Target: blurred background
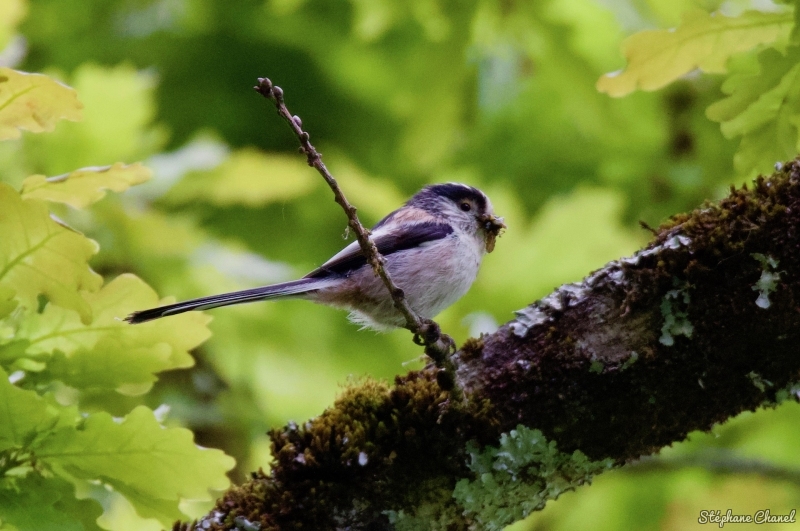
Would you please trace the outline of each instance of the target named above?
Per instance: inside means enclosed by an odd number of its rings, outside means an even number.
[[[345,218],[320,177],[306,165],[287,126],[252,88],[258,76],[267,76],[284,89],[290,110],[300,118],[366,225],[376,222],[427,182],[462,181],[486,190],[509,226],[469,294],[438,319],[459,342],[511,320],[515,310],[647,243],[649,234],[637,221],[656,226],[667,217],[724,195],[730,184],[745,182],[733,169],[735,147],[703,113],[720,96],[720,78],[692,75],[657,92],[612,99],[594,88],[599,75],[625,66],[619,47],[625,36],[643,29],[675,26],[686,9],[771,9],[769,2],[693,0],[543,0],[537,1],[349,0],[0,0],[0,33],[16,34],[0,56],[2,65],[49,74],[76,88],[86,110],[82,123],[60,123],[55,132],[0,144],[0,179],[17,186],[29,174],[57,175],[81,167],[142,160],[156,172],[153,180],[119,196],[110,195],[87,212],[63,211],[63,216],[102,245],[92,266],[107,278],[134,271],[163,294],[183,299],[290,279],[314,269],[345,244]],[[236,482],[270,461],[267,429],[320,414],[346,382],[368,375],[385,380],[423,365],[405,329],[382,335],[358,331],[342,312],[300,301],[239,306],[211,311],[213,337],[197,351],[195,368],[166,374],[146,396],[97,395],[105,409],[123,414],[139,403],[170,406],[169,422],[193,428],[199,445],[222,448],[239,462],[231,477]],[[696,527],[701,509],[749,515],[762,508],[780,515],[800,506],[800,405],[789,402],[777,408],[747,414],[663,451],[664,460],[603,474],[590,486],[568,494],[512,529],[680,529]]]

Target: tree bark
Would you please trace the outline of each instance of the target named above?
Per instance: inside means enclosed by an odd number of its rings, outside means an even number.
[[[270,473],[255,472],[251,481],[228,491],[211,514],[195,524],[176,524],[176,529],[347,529],[351,530],[426,529],[436,530],[499,529],[611,466],[618,466],[684,438],[692,430],[706,430],[740,412],[795,397],[800,367],[800,238],[800,164],[794,160],[771,177],[757,179],[752,189],[735,190],[724,200],[675,217],[659,228],[653,242],[632,257],[614,261],[575,284],[568,284],[517,313],[517,318],[487,337],[468,340],[454,358],[463,400],[455,402],[438,385],[434,366],[397,378],[392,387],[369,379],[347,389],[330,409],[301,426],[291,425],[271,433],[275,460]]]

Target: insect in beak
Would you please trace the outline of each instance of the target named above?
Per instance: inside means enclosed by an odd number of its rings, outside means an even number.
[[[485,244],[487,253],[491,253],[494,249],[497,237],[500,235],[501,231],[507,228],[502,217],[497,217],[499,216],[485,214],[477,219],[481,223],[486,234]]]

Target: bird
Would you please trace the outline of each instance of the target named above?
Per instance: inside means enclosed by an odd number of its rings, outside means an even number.
[[[372,240],[385,260],[385,267],[395,284],[402,290],[409,305],[421,319],[431,319],[465,295],[475,280],[484,255],[493,251],[497,237],[506,227],[503,218],[496,216],[488,196],[475,187],[459,183],[443,183],[425,186],[403,205],[380,220],[370,231]],[[405,318],[395,307],[389,291],[368,262],[357,242],[352,242],[326,262],[300,279],[244,290],[199,298],[135,312],[124,318],[128,323],[137,324],[185,312],[265,300],[299,298],[350,311],[349,319],[363,328],[385,331],[405,325]]]

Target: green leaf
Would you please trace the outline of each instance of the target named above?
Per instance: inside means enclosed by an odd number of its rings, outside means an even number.
[[[115,490],[109,489],[102,483],[73,480],[76,485],[76,490],[83,497],[88,497],[100,504],[105,509],[102,517],[98,519],[98,523],[104,529],[116,531],[165,531],[165,527],[151,516],[145,517],[139,514],[142,510],[138,511],[125,496]],[[170,507],[164,514],[164,519],[168,516],[171,521],[182,520],[187,520],[187,515],[179,512],[175,509],[173,503],[165,502]]]
[[[85,106],[81,123],[66,123],[50,135],[27,135],[24,145],[28,160],[37,160],[37,172],[50,175],[60,174],[67,169],[109,164],[126,160],[141,160],[157,151],[167,138],[165,130],[152,125],[156,112],[153,94],[155,89],[154,76],[145,72],[139,72],[131,65],[121,65],[109,68],[91,64],[82,64],[74,70],[70,80]]]
[[[222,206],[238,204],[252,206],[258,206],[274,202],[292,199],[306,194],[316,185],[318,178],[313,170],[309,169],[300,156],[269,155],[252,148],[245,148],[231,154],[227,160],[212,170],[203,172],[190,172],[166,195],[165,200],[174,204],[184,204],[199,200]]]
[[[85,323],[91,321],[91,311],[88,303],[81,297],[79,290],[93,291],[100,287],[102,279],[88,267],[88,259],[99,249],[95,242],[72,230],[65,228],[52,220],[43,202],[22,200],[18,193],[8,185],[0,183],[0,273],[0,289],[14,289],[16,298],[28,309],[33,311],[38,307],[37,296],[44,293],[54,304],[77,311]]]
[[[212,319],[200,312],[190,312],[167,319],[134,326],[120,320],[134,311],[169,303],[171,299],[159,300],[157,294],[139,278],[129,274],[122,274],[97,292],[83,294],[94,318],[89,325],[82,324],[75,313],[49,304],[41,314],[30,315],[17,331],[16,339],[27,341],[25,354],[40,359],[46,354],[57,353],[48,364],[46,375],[80,389],[116,389],[129,394],[140,394],[147,391],[161,371],[192,366],[194,361],[188,352],[210,337],[206,324]]]
[[[40,432],[53,427],[58,417],[58,411],[35,392],[21,389],[10,383],[7,373],[0,368],[0,422],[0,451],[12,448],[22,448],[31,443],[34,437]]]
[[[14,298],[16,291],[8,286],[0,286],[0,319],[2,319],[11,313],[15,309],[18,304]]]
[[[33,175],[26,178],[22,185],[21,195],[25,199],[39,199],[68,204],[76,208],[84,208],[106,196],[106,189],[121,193],[132,186],[145,182],[151,178],[152,174],[151,170],[140,163],[127,165],[118,162],[110,166],[82,168],[63,175],[48,178],[43,175]]]
[[[74,121],[80,120],[82,105],[77,98],[77,94],[74,90],[43,75],[20,72],[4,67],[0,67],[0,140],[12,139],[21,136],[20,129],[34,132],[53,131],[58,120],[63,119]]]
[[[180,499],[209,499],[208,489],[220,490],[227,488],[229,482],[224,473],[234,467],[234,460],[219,450],[201,448],[195,445],[191,431],[181,428],[163,428],[148,408],[140,405],[119,423],[106,413],[90,415],[80,429],[63,429],[44,440],[34,451],[39,460],[52,468],[57,475],[90,481],[100,480],[124,494],[140,514],[154,515],[158,511],[164,511],[167,502],[177,509]],[[166,525],[172,522],[161,520]]]
[[[793,13],[794,17],[794,24],[790,36],[790,42],[793,44],[800,44],[800,3],[796,0],[792,0],[791,3],[794,7]]]
[[[786,39],[793,25],[793,13],[766,13],[755,11],[748,11],[737,17],[728,17],[718,13],[710,14],[702,10],[696,9],[686,12],[679,28],[663,30],[649,30],[636,33],[623,42],[623,51],[628,63],[625,70],[604,75],[597,81],[597,89],[615,97],[623,96],[638,89],[652,91],[664,86],[697,68],[707,73],[726,73],[726,63],[732,55],[749,50],[759,45]]]
[[[128,395],[138,395],[146,393],[157,379],[156,374],[163,371],[191,366],[194,362],[189,356],[179,364],[173,363],[171,359],[172,350],[168,344],[158,344],[138,349],[127,348],[113,338],[104,338],[91,350],[80,350],[69,357],[58,351],[46,368],[44,376],[48,378],[58,380],[83,391],[101,389],[115,390]]]
[[[123,496],[134,508],[137,515],[142,518],[148,519],[152,518],[164,523],[171,522],[181,519],[185,519],[186,515],[181,512],[174,500],[157,498],[148,493],[144,493],[134,488],[130,488],[123,483],[116,483],[114,486],[116,491]]]
[[[722,90],[730,96],[709,106],[706,113],[709,119],[721,123],[721,130],[726,137],[743,136],[734,161],[737,172],[746,176],[768,171],[775,162],[795,157],[798,149],[798,123],[800,119],[800,46],[789,47],[785,56],[774,49],[768,49],[757,56],[757,63],[751,58],[746,58],[734,63],[737,70],[722,86]]]
[[[19,531],[100,531],[100,527],[96,524],[96,520],[102,513],[102,509],[98,503],[93,500],[79,500],[75,498],[74,489],[72,485],[60,478],[43,478],[36,474],[30,474],[25,478],[17,481],[14,489],[0,488],[0,528],[7,529],[4,524],[11,524]]]

